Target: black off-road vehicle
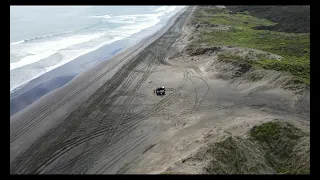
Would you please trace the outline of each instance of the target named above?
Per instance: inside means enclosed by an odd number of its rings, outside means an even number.
[[[165,95],[165,87],[160,87],[155,90],[155,94],[160,95],[160,96]]]

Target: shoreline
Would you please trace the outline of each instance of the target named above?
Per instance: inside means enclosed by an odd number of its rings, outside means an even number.
[[[108,81],[118,80],[116,82],[123,82],[116,79],[120,77],[124,78],[126,77],[119,76],[120,71],[131,73],[130,71],[126,71],[128,64],[137,63],[135,57],[139,56],[143,53],[148,52],[147,48],[150,47],[155,48],[152,44],[158,40],[172,27],[177,24],[179,17],[190,8],[186,8],[170,18],[167,26],[163,27],[160,31],[142,40],[136,45],[127,48],[118,53],[107,61],[102,62],[90,69],[78,75],[71,81],[62,87],[55,90],[47,94],[29,106],[18,112],[10,117],[10,164],[22,153],[27,153],[28,148],[32,148],[37,141],[38,138],[47,136],[45,135],[53,131],[51,130],[61,125],[65,128],[58,128],[61,130],[68,127],[62,122],[69,122],[68,117],[72,117],[72,114],[79,112],[79,109],[93,101],[97,101],[100,91],[98,90],[103,90],[104,86],[109,85]],[[71,121],[76,123],[79,121]]]
[[[62,87],[73,80],[75,77],[82,73],[84,73],[95,66],[98,66],[100,62],[108,61],[117,54],[126,49],[130,47],[138,44],[145,39],[151,37],[162,29],[169,24],[170,19],[182,12],[185,8],[179,11],[173,16],[164,22],[160,22],[156,25],[152,27],[144,29],[128,38],[117,41],[114,42],[101,47],[93,51],[78,57],[75,59],[57,68],[43,74],[19,87],[10,94],[10,116],[11,116],[20,111],[31,105],[47,94],[56,90],[57,89]],[[73,78],[66,82],[64,77],[69,77],[73,75]],[[40,91],[42,93],[35,94]],[[46,90],[41,90],[40,87]],[[60,79],[62,81],[56,81]],[[30,94],[32,97],[29,98]]]

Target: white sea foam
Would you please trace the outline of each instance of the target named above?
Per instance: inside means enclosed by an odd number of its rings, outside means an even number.
[[[125,38],[126,37],[120,37],[120,36],[113,38],[108,38],[110,39],[104,41],[97,46],[90,48],[83,49],[79,49],[75,48],[76,49],[61,50],[57,53],[62,57],[55,65],[50,65],[52,64],[50,61],[49,65],[47,65],[41,61],[39,63],[43,63],[43,67],[42,69],[37,71],[31,70],[31,74],[29,74],[25,73],[23,77],[24,78],[16,77],[14,80],[15,84],[10,84],[10,91],[11,91],[20,86],[31,80],[36,78],[46,73],[73,60],[78,57],[88,53],[97,49],[107,44],[109,44],[118,40]],[[29,69],[23,70],[24,71],[28,71],[31,69],[27,68]]]
[[[40,36],[35,37],[19,41],[15,42],[11,42],[10,45],[16,45],[31,41],[37,40],[50,37],[57,36],[65,34],[71,33],[74,31],[66,31],[66,32],[51,34]]]
[[[34,55],[29,55],[23,58],[19,61],[18,62],[10,63],[10,71],[39,61],[65,48],[78,44],[90,41],[90,40],[101,37],[101,36],[105,34],[102,33],[95,33],[97,34],[87,35],[76,35],[65,38],[58,40],[50,41],[39,43],[35,43],[22,50],[25,52],[29,54],[33,54]]]
[[[81,33],[81,29],[74,32],[78,32],[75,34],[70,31],[58,34],[50,34],[45,36],[41,36],[21,41],[10,43],[10,56],[13,55],[13,57],[19,58],[17,61],[10,63],[10,70],[12,74],[10,77],[10,90],[12,93],[14,89],[40,76],[45,73],[71,61],[80,56],[95,50],[107,44],[129,37],[134,34],[155,25],[160,22],[161,18],[167,15],[171,16],[172,12],[183,9],[182,5],[178,7],[170,6],[163,6],[154,10],[154,13],[150,12],[147,14],[137,14],[113,16],[111,13],[99,16],[89,16],[93,18],[99,18],[106,22],[119,24],[119,27],[112,29],[98,29],[94,32]],[[95,25],[83,28],[82,29],[87,29]]]
[[[25,42],[25,40],[23,40],[19,41],[10,43],[10,45],[15,45],[20,44]]]
[[[111,18],[111,15],[113,14],[109,14],[107,15],[93,16],[90,17],[97,18],[107,18],[105,19]]]

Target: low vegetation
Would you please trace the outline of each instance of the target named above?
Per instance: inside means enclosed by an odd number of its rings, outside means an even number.
[[[207,171],[210,174],[259,174],[259,172],[269,172],[273,171],[271,170],[263,159],[263,153],[261,149],[257,148],[253,142],[249,141],[236,137],[230,137],[225,140],[214,144],[211,144],[207,152],[213,157],[208,166]]]
[[[248,138],[234,137],[230,137],[220,142],[210,144],[208,149],[205,153],[210,155],[211,160],[206,170],[210,174],[262,174],[267,173],[274,174],[272,173],[282,174],[310,174],[310,140],[308,134],[305,133],[291,124],[277,121],[262,124],[251,129]]]
[[[282,27],[285,25],[290,26],[290,22],[293,26],[298,27],[301,20],[295,22],[282,17],[275,22],[273,22],[267,19],[275,20],[271,17],[261,15],[260,11],[252,11],[252,9],[241,9],[234,6],[225,8],[224,9],[211,6],[204,6],[198,8],[193,19],[193,23],[200,24],[202,28],[199,32],[200,34],[198,40],[194,43],[203,43],[214,46],[234,46],[246,48],[258,49],[282,56],[283,60],[269,59],[265,59],[261,56],[259,61],[245,61],[256,68],[260,68],[280,71],[292,74],[297,80],[294,82],[301,83],[310,84],[310,34],[305,27],[296,31],[305,33],[294,33]],[[213,28],[218,25],[229,26],[229,30],[222,30],[218,28]],[[297,15],[293,16],[296,18],[303,15],[303,13],[308,15],[308,11],[299,11]],[[275,11],[270,7],[264,7],[270,11]],[[277,8],[280,10],[286,11],[288,8]],[[260,27],[274,27],[272,28],[262,28]],[[307,26],[304,24],[300,24],[300,26]],[[287,32],[278,32],[281,30],[286,31]],[[295,13],[290,11],[290,15]],[[249,10],[249,12],[244,10]]]
[[[310,82],[310,63],[299,60],[294,61],[290,61],[286,59],[280,60],[271,59],[255,60],[252,59],[247,57],[242,57],[234,54],[228,53],[220,53],[217,60],[232,63],[243,63],[248,65],[257,69],[261,68],[263,69],[274,70],[288,73],[292,75],[294,75],[294,77],[291,82],[298,83],[304,83],[309,84]]]
[[[228,9],[234,12],[247,12],[256,17],[260,18],[267,19],[273,22],[276,22],[277,24],[273,26],[261,26],[256,29],[263,29],[283,32],[302,33],[310,33],[310,6],[228,6]]]
[[[300,158],[298,154],[294,150],[298,144],[300,139],[304,136],[307,136],[302,131],[292,125],[288,123],[273,122],[269,122],[261,125],[257,127],[253,128],[250,134],[252,138],[262,144],[266,149],[265,157],[267,161],[277,172],[277,173],[292,174],[309,173],[309,164],[300,165],[302,164],[296,164],[296,161]],[[303,153],[310,153],[307,151]],[[302,155],[305,156],[306,154]]]

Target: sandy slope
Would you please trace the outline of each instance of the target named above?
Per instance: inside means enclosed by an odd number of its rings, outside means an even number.
[[[287,92],[279,91],[259,91],[250,93],[216,77],[214,72],[200,68],[210,60],[191,61],[173,58],[167,59],[184,48],[192,30],[185,24],[195,8],[191,7],[186,10],[182,16],[178,16],[174,24],[174,19],[170,22],[172,25],[137,45],[115,56],[111,61],[105,62],[78,77],[66,86],[51,93],[29,107],[11,117],[10,132],[10,173],[87,173],[91,174],[112,173],[160,173],[172,165],[196,150],[207,142],[218,138],[225,133],[241,134],[254,125],[274,119],[287,119],[303,125],[309,123],[309,117],[303,117],[291,108],[292,98]],[[162,97],[155,96],[152,90],[161,85],[167,86],[167,94]],[[201,169],[197,170],[193,169],[190,172],[201,173]]]

